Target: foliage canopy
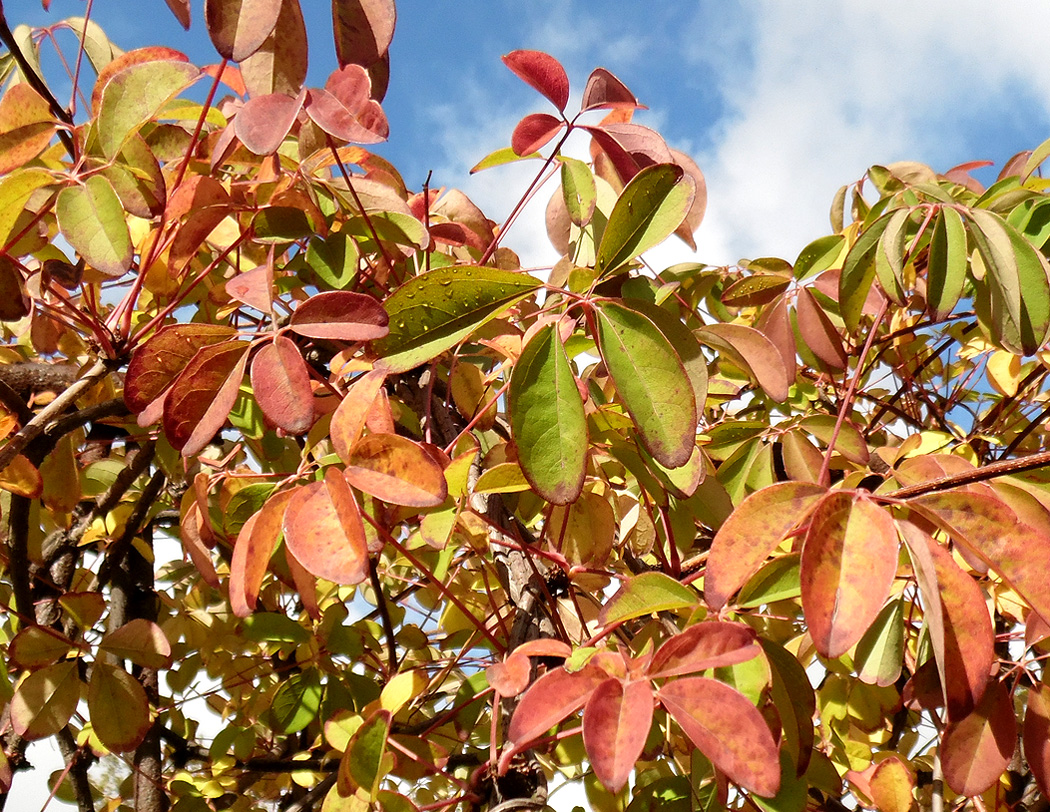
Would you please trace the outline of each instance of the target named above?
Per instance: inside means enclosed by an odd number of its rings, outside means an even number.
[[[549,780],[582,781],[593,809],[875,808],[887,812],[973,802],[980,809],[1032,808],[1050,788],[1050,699],[1043,665],[1050,628],[1050,482],[1044,385],[1050,366],[1050,196],[1039,170],[1050,144],[1011,159],[987,189],[963,165],[940,175],[919,163],[873,167],[832,201],[831,226],[793,261],[764,257],[721,268],[694,262],[653,270],[641,256],[673,235],[691,245],[707,203],[698,166],[632,117],[641,104],[611,71],[594,69],[573,114],[567,72],[547,53],[515,50],[503,62],[550,105],[525,117],[476,171],[525,160],[538,169],[507,222],[497,225],[459,190],[410,188],[392,164],[365,148],[389,135],[382,107],[396,17],[392,0],[332,0],[337,67],[322,88],[304,87],[308,42],[299,0],[206,0],[203,20],[221,61],[202,69],[163,45],[125,53],[83,17],[57,23],[78,33],[72,84],[90,95],[79,114],[59,103],[39,72],[41,38],[0,18],[0,73],[8,85],[0,102],[0,480],[3,531],[0,789],[17,793],[28,742],[55,736],[68,765],[52,778],[55,793],[83,809],[298,810],[543,808]],[[549,180],[548,235],[563,256],[544,279],[526,272],[504,240],[525,202]],[[127,768],[107,790],[89,768],[97,761]],[[569,136],[590,142],[590,162],[562,153]],[[191,25],[190,0],[167,0],[182,25]]]

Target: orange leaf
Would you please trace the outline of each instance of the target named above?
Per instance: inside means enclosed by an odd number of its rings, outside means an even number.
[[[206,583],[214,588],[219,588],[220,584],[210,553],[202,538],[201,531],[203,520],[199,506],[194,502],[188,509],[180,524],[180,538],[186,552]]]
[[[447,496],[447,484],[442,469],[433,458],[416,443],[394,434],[370,434],[360,440],[352,449],[345,472],[346,480],[361,491],[388,502],[411,507],[429,507],[441,504]]]
[[[341,460],[345,463],[349,462],[351,449],[360,439],[367,417],[378,392],[385,380],[385,372],[373,370],[356,379],[348,388],[346,394],[332,416],[330,432],[333,445]]]
[[[519,702],[509,725],[507,737],[516,749],[541,736],[554,726],[583,706],[597,687],[609,677],[605,672],[590,662],[580,671],[569,673],[562,666],[548,672],[535,681]]]
[[[1017,742],[1017,724],[1010,690],[1004,682],[996,682],[990,686],[972,713],[959,721],[946,725],[941,744],[943,772],[949,787],[957,793],[970,797],[979,795],[994,785],[1010,762]]]
[[[286,491],[273,495],[241,528],[234,547],[230,568],[229,590],[231,606],[236,616],[245,618],[254,611],[259,591],[271,557],[281,536],[285,510],[294,491]]]
[[[614,677],[601,683],[592,694],[585,707],[583,719],[583,734],[584,744],[596,776],[610,792],[617,792],[624,787],[642,751],[652,723],[654,700],[652,689],[648,681],[635,681],[624,683]]]
[[[255,356],[252,362],[250,377],[255,398],[264,414],[272,423],[290,434],[298,435],[306,433],[312,425],[314,416],[313,399],[309,373],[302,357],[294,342],[284,336],[277,336],[272,343],[265,344]]]
[[[758,655],[760,651],[754,631],[744,624],[718,621],[704,621],[691,626],[683,632],[672,637],[657,650],[648,669],[648,675],[652,678],[666,677],[696,672],[708,669],[731,665],[749,660]]]
[[[861,494],[834,492],[825,498],[813,513],[802,551],[800,569],[803,609],[817,651],[829,658],[839,657],[857,642],[875,619],[889,594],[898,563],[898,542],[895,526],[889,512]]]
[[[331,467],[326,471],[324,483],[311,483],[296,490],[287,507],[284,519],[285,541],[292,553],[305,569],[314,575],[337,583],[357,584],[368,576],[368,556],[364,529],[360,513],[351,491],[342,475]]]
[[[320,620],[322,616],[317,599],[317,578],[301,564],[286,544],[285,548],[285,559],[293,580],[296,589],[310,617],[315,620]]]
[[[915,775],[899,757],[894,755],[878,763],[870,777],[869,794],[879,812],[909,812],[914,804],[913,793],[915,786]]]
[[[222,325],[180,324],[164,327],[135,351],[129,363],[125,378],[124,399],[130,410],[137,413],[143,410],[167,389],[195,355],[202,347],[232,338],[236,334],[233,329]]]
[[[41,496],[43,492],[43,482],[40,472],[24,455],[18,454],[0,473],[0,487],[17,495],[31,499],[35,499]]]

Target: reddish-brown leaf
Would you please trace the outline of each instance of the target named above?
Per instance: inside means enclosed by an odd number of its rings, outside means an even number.
[[[557,668],[545,674],[535,681],[519,702],[510,723],[507,734],[508,739],[516,750],[543,735],[551,728],[582,707],[594,691],[609,675],[592,663],[577,672],[567,672],[564,667]]]
[[[287,507],[284,518],[285,543],[304,568],[314,575],[337,583],[352,584],[361,583],[368,575],[368,558],[366,538],[361,516],[352,492],[339,472],[332,466],[326,471],[324,483],[311,483],[296,490]]]
[[[351,485],[372,496],[390,503],[413,507],[431,507],[441,504],[449,494],[443,471],[434,458],[415,442],[395,434],[369,434],[356,443],[351,450],[345,472],[346,479]]]
[[[597,159],[596,146],[608,157],[613,167],[624,184],[629,183],[645,164],[639,162],[610,134],[600,127],[587,125],[580,127],[592,136],[593,140],[591,153]]]
[[[280,93],[275,93],[253,97],[238,111],[234,120],[235,134],[248,150],[257,155],[270,155],[277,151],[293,125],[305,99],[305,89],[296,98]]]
[[[224,341],[235,335],[235,329],[222,325],[190,324],[178,324],[164,327],[146,342],[137,348],[130,360],[125,378],[124,394],[125,402],[132,412],[140,412],[164,392],[202,347]]]
[[[0,255],[0,321],[18,321],[31,313],[31,302],[26,292],[21,272],[13,259],[6,255]]]
[[[766,797],[773,797],[779,792],[781,771],[778,749],[768,725],[758,709],[736,690],[720,682],[705,677],[688,677],[671,681],[658,690],[657,697],[693,743],[728,778],[746,789]]]
[[[833,372],[841,372],[847,368],[848,360],[838,331],[818,304],[808,288],[799,288],[796,303],[797,322],[800,335],[812,353]]]
[[[925,495],[910,501],[909,505],[919,510],[983,563],[1000,574],[1005,582],[1018,592],[1043,619],[1050,622],[1050,537],[1018,521],[1015,513],[998,498],[984,494],[952,491]]]
[[[803,610],[817,651],[828,658],[838,658],[858,641],[874,620],[888,597],[898,564],[898,542],[895,525],[889,512],[861,494],[833,492],[822,501],[811,517],[801,556],[800,571]]]
[[[165,398],[163,426],[170,443],[187,457],[197,454],[220,431],[236,399],[248,359],[249,341],[230,341],[203,347],[196,353],[172,385]]]
[[[349,462],[351,450],[360,438],[372,406],[385,380],[385,373],[380,370],[373,370],[356,379],[348,388],[346,394],[333,414],[331,421],[330,436],[334,447],[341,460],[345,463]]]
[[[396,21],[396,12],[394,0],[332,0],[333,24],[337,59],[340,66],[345,66],[351,63],[369,67],[386,55],[393,37]]]
[[[583,95],[582,110],[626,108],[631,109],[639,108],[644,109],[644,105],[640,105],[632,92],[614,75],[609,71],[601,67],[594,69],[588,79]]]
[[[289,322],[290,328],[298,334],[313,338],[352,341],[365,341],[383,337],[389,332],[387,314],[380,303],[369,295],[346,291],[328,291],[314,295],[294,311]]]
[[[503,61],[512,72],[547,98],[561,111],[565,109],[569,96],[569,82],[566,72],[558,60],[543,52],[531,50],[516,50],[502,57]]]
[[[511,146],[516,155],[523,156],[530,155],[540,149],[552,139],[563,127],[563,122],[553,116],[543,113],[528,114],[518,123],[513,132],[511,140]]]
[[[502,696],[509,697],[516,696],[528,687],[531,676],[531,662],[528,657],[515,651],[502,662],[495,663],[486,668],[486,677],[490,686]]]
[[[295,97],[301,92],[308,70],[308,51],[307,32],[299,0],[281,0],[279,17],[273,31],[256,52],[240,64],[241,78],[246,89],[253,97],[274,93],[281,93]]]
[[[721,526],[712,543],[705,576],[705,599],[713,609],[721,609],[735,592],[751,577],[791,530],[800,525],[827,490],[817,484],[801,483],[778,483],[758,491],[746,498]]]
[[[314,620],[320,620],[322,615],[317,596],[317,578],[300,563],[286,543],[285,548],[285,559],[291,575],[295,589],[299,595],[308,614]]]
[[[743,662],[757,656],[761,650],[752,629],[743,624],[713,620],[695,624],[666,641],[656,652],[647,670],[648,676],[652,678],[675,676]]]
[[[626,783],[642,751],[651,726],[655,700],[648,680],[624,682],[611,677],[600,684],[587,702],[583,716],[583,738],[586,751],[596,776],[610,792],[618,792]]]
[[[182,519],[179,526],[181,542],[185,551],[205,582],[213,588],[219,588],[220,582],[209,551],[202,538],[202,515],[199,507],[195,501],[188,509]]]
[[[979,795],[995,784],[1010,762],[1017,743],[1017,724],[1010,690],[1004,682],[998,682],[991,685],[970,715],[946,726],[941,743],[942,766],[946,782],[953,791],[969,797]]]
[[[205,0],[205,20],[209,35],[216,49],[224,58],[239,62],[256,52],[274,30],[281,7],[281,0]]]
[[[782,296],[772,306],[767,308],[754,326],[770,340],[780,353],[789,379],[795,380],[797,373],[796,344],[786,297]]]
[[[185,30],[189,30],[191,22],[191,11],[190,0],[166,0],[168,7]]]
[[[1047,685],[1040,683],[1029,688],[1023,728],[1023,736],[1024,756],[1040,790],[1046,795],[1050,792],[1050,702]]]
[[[695,185],[695,194],[689,210],[684,220],[674,233],[695,251],[696,245],[693,234],[699,227],[705,216],[707,203],[707,191],[706,180],[700,168],[687,154],[671,148],[670,152],[673,162],[682,167],[687,175],[691,177]]]
[[[161,627],[156,623],[143,618],[135,618],[105,635],[99,645],[100,649],[121,659],[126,659],[143,667],[155,669],[166,669],[172,666],[172,655],[171,644]]]
[[[286,491],[271,496],[259,511],[242,526],[235,543],[230,566],[229,591],[231,607],[237,617],[248,617],[255,609],[259,591],[271,558],[281,536],[285,511],[294,491]]]
[[[958,720],[969,714],[982,696],[988,684],[996,656],[994,650],[994,632],[982,591],[975,581],[956,564],[950,553],[922,530],[910,522],[900,522],[899,527],[909,549],[926,610],[925,618],[933,645],[950,720]]]
[[[696,333],[698,340],[727,355],[732,362],[750,374],[770,398],[777,402],[787,401],[790,386],[795,382],[783,360],[780,351],[764,334],[756,329],[740,324],[715,323],[700,328]]]
[[[284,336],[277,336],[272,343],[265,344],[257,353],[252,361],[250,377],[255,398],[264,414],[271,422],[288,433],[297,435],[306,433],[312,425],[314,416],[313,395],[308,370],[296,344]]]

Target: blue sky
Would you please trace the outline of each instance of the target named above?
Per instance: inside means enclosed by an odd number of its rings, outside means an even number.
[[[600,64],[620,76],[650,110],[636,119],[659,129],[672,145],[694,156],[709,179],[708,216],[698,233],[695,258],[675,240],[654,252],[654,266],[689,258],[721,265],[747,256],[776,255],[793,260],[803,245],[828,231],[827,211],[837,187],[859,178],[870,164],[917,159],[941,172],[968,159],[1001,162],[1050,136],[1050,63],[1040,38],[1050,23],[1050,6],[1007,0],[997,3],[975,0],[788,2],[781,0],[669,0],[659,3],[575,0],[414,0],[401,2],[392,53],[392,82],[384,107],[391,122],[391,141],[375,150],[398,165],[410,186],[419,188],[429,169],[434,171],[433,184],[462,187],[494,220],[506,215],[534,169],[529,166],[495,169],[470,178],[468,168],[491,150],[507,145],[515,122],[525,113],[545,109],[545,102],[501,65],[500,55],[519,47],[546,50],[566,64],[576,101],[591,68]],[[198,65],[217,61],[203,25],[203,2],[194,2],[192,30],[184,33],[161,0],[95,0],[93,17],[122,48],[161,43],[185,51]],[[311,82],[320,84],[335,65],[329,6],[324,0],[301,0],[311,40]],[[542,225],[543,193],[508,241],[529,265],[554,262]],[[84,12],[85,0],[53,0],[48,14],[37,0],[5,0],[8,21],[44,25]]]

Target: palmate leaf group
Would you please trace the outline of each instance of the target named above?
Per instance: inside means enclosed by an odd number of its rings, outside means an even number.
[[[548,778],[582,782],[593,809],[801,809],[861,806],[887,812],[964,803],[1000,811],[1050,789],[1045,650],[1050,628],[1050,506],[1045,391],[1050,361],[1050,202],[1038,170],[1050,144],[1012,159],[987,189],[967,164],[939,174],[916,163],[875,166],[832,202],[833,233],[816,237],[797,258],[653,267],[649,250],[676,236],[692,247],[708,202],[701,168],[633,117],[640,100],[606,67],[591,72],[574,112],[569,74],[553,55],[518,49],[503,60],[546,109],[526,114],[476,172],[519,160],[537,171],[520,204],[549,178],[548,233],[561,259],[541,274],[522,268],[514,249],[516,212],[497,224],[463,193],[436,184],[416,190],[370,146],[389,134],[384,104],[396,18],[393,0],[332,0],[334,66],[321,88],[307,86],[308,32],[298,0],[207,0],[203,18],[217,61],[201,67],[160,44],[124,53],[90,20],[68,20],[96,74],[77,73],[88,108],[74,116],[35,73],[9,85],[0,100],[0,510],[4,533],[0,791],[19,793],[28,742],[55,737],[67,764],[52,777],[55,793],[87,809],[321,808],[401,810],[543,806]],[[11,71],[37,64],[48,35],[17,35],[24,61],[1,55]],[[128,782],[94,786],[93,758],[132,766]],[[168,0],[179,23],[193,25],[190,3]],[[588,161],[562,153],[572,138],[590,146]]]

